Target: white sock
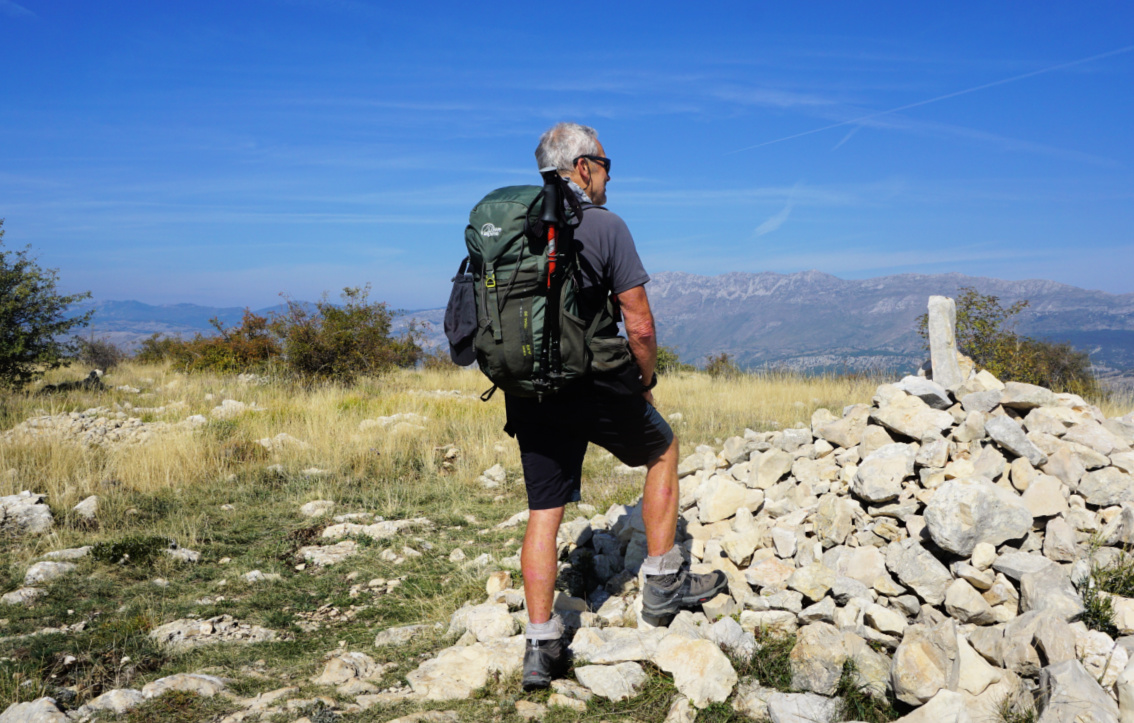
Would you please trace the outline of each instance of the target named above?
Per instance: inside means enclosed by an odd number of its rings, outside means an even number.
[[[561,619],[557,616],[552,616],[548,621],[541,623],[533,623],[529,621],[526,627],[526,632],[525,637],[530,640],[552,640],[557,639],[563,636],[564,631]]]
[[[647,575],[651,576],[676,574],[680,571],[683,560],[682,548],[675,544],[672,548],[663,555],[659,556],[649,556],[642,565],[641,570]]]

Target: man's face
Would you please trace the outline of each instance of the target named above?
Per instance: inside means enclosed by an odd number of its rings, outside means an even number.
[[[585,185],[581,184],[584,190],[595,205],[604,205],[606,201],[606,184],[611,178],[602,164],[584,158],[580,160],[579,164],[585,164],[585,172],[580,172],[584,180],[590,180]],[[597,156],[607,157],[602,143],[597,141]]]

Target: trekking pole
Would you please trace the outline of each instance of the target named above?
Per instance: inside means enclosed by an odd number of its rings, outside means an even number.
[[[544,180],[543,192],[544,196],[542,211],[540,221],[546,226],[548,247],[548,289],[552,289],[552,280],[556,273],[558,250],[557,246],[556,229],[562,216],[562,205],[563,201],[560,194],[560,186],[562,182],[555,167],[547,167],[539,171]]]
[[[562,374],[562,363],[560,351],[559,304],[558,244],[557,231],[560,224],[564,222],[562,187],[564,183],[555,167],[548,167],[540,170],[544,183],[543,191],[544,197],[540,220],[546,226],[548,249],[548,312],[545,324],[546,333],[541,355],[541,372],[548,378]]]

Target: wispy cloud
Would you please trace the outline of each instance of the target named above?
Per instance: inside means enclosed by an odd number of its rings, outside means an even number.
[[[773,232],[777,230],[787,221],[794,207],[795,196],[802,184],[801,182],[796,184],[788,198],[784,207],[778,212],[759,225],[753,232],[753,238],[757,238]]]
[[[833,151],[838,149],[853,137],[863,127],[860,125],[856,125],[831,149]]]
[[[12,0],[0,0],[0,11],[13,17],[36,17],[35,13],[20,5]]]
[[[749,88],[734,86],[724,86],[710,93],[718,99],[748,105],[767,106],[781,108],[793,108],[803,106],[828,106],[836,104],[834,100],[811,94],[772,88]]]
[[[1066,69],[1134,51],[1134,45],[1130,45],[1118,49],[1059,64],[941,95],[935,97],[872,113],[863,116],[748,146],[732,152],[737,153],[767,146],[854,124],[859,124],[874,119],[965,95],[1060,70]]]

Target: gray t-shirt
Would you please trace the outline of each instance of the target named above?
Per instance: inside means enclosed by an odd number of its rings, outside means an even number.
[[[601,303],[610,293],[619,294],[648,282],[650,278],[642,264],[629,229],[621,218],[603,207],[584,203],[582,223],[573,231],[579,254],[581,285],[588,292],[589,301]]]

